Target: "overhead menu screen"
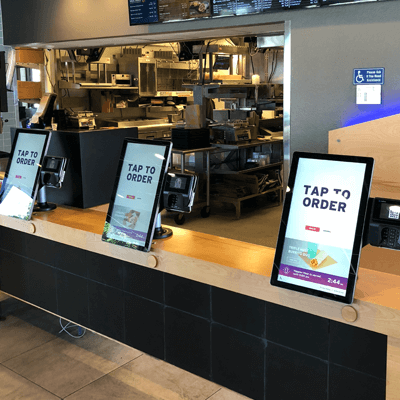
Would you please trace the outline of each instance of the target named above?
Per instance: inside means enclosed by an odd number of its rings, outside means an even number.
[[[320,4],[319,0],[213,0],[213,16],[245,15],[255,13],[262,13],[272,11],[279,11],[291,9],[304,8],[316,6]]]
[[[236,5],[236,1],[226,0],[213,0],[213,15],[221,16],[225,15],[227,16],[232,15],[236,15],[236,9],[237,9]]]
[[[257,14],[263,13],[319,7],[324,6],[349,4],[380,1],[378,0],[277,0],[128,0],[130,20],[130,25],[146,24],[150,23],[180,21],[201,18]]]
[[[160,22],[172,21],[176,21],[194,18],[211,17],[211,9],[210,0],[159,0],[159,18]]]
[[[336,5],[350,3],[350,1],[348,0],[318,0],[320,1],[320,5],[330,5],[334,4]],[[377,1],[375,0],[356,0],[355,2],[357,3],[370,2]]]
[[[146,24],[159,22],[158,9],[158,0],[128,0],[129,8],[130,25]]]
[[[320,5],[320,0],[281,0],[280,3],[281,3],[283,8],[288,9],[308,8],[313,7]],[[268,9],[264,7],[264,12],[268,12]],[[264,3],[271,3],[271,1],[264,1]]]

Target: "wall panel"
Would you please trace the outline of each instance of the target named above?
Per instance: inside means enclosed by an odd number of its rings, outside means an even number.
[[[397,343],[390,341],[390,359],[387,360],[387,336],[299,311],[205,284],[104,256],[100,257],[72,246],[66,247],[56,242],[48,247],[48,240],[0,226],[0,240],[9,237],[26,245],[9,249],[0,248],[0,290],[116,340],[257,400],[281,399],[318,400],[353,399],[362,393],[362,400],[385,400],[386,362],[396,366],[389,374],[391,393],[396,390],[397,357]],[[60,263],[58,256],[61,247],[68,261],[75,262],[83,253],[88,265],[81,264],[83,273],[69,267],[72,272],[62,270],[68,262]],[[27,257],[26,248],[46,248],[48,253],[42,263],[33,258],[34,252]],[[156,287],[155,291],[149,290],[149,296],[139,289],[141,281],[147,288]],[[86,269],[95,270],[96,274],[86,275]],[[121,275],[118,271],[122,268],[126,271]],[[346,392],[350,384],[352,390]]]

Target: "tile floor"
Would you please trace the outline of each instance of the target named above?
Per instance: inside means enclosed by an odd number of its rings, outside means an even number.
[[[48,400],[65,399],[69,400],[114,399],[153,400],[157,399],[168,400],[244,400],[248,398],[220,386],[141,352],[89,331],[82,337],[77,339],[69,336],[66,332],[60,332],[59,318],[6,295],[0,291],[0,299],[5,320],[0,322],[0,400],[32,399],[37,400]],[[70,333],[77,335],[77,328],[70,328]]]

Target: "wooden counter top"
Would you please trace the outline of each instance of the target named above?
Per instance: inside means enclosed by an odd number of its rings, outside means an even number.
[[[58,225],[76,229],[101,235],[102,233],[106,216],[106,212],[98,211],[94,209],[78,209],[66,206],[58,206],[55,211],[42,213],[34,213],[32,217],[32,222],[39,220],[53,223]]]
[[[156,258],[158,270],[285,306],[345,323],[342,314],[343,304],[271,286],[269,280],[275,249],[173,227],[173,235],[170,239],[154,241],[151,253],[145,253],[100,241],[106,215],[105,208],[89,209],[84,210],[61,206],[54,211],[33,216],[32,221],[23,221],[8,217],[0,216],[0,224],[24,232],[150,268]],[[362,251],[358,282],[356,287],[355,300],[352,306],[359,314],[353,325],[388,335],[400,339],[400,252],[381,249],[367,246]]]
[[[270,248],[197,232],[175,227],[171,227],[173,230],[173,235],[170,239],[154,241],[153,248],[227,266],[266,276],[270,276],[275,250]],[[57,208],[56,212],[38,214],[33,216],[33,221],[38,220],[50,222],[59,225],[94,233],[98,235],[102,234],[106,216],[106,212],[93,209],[78,210],[74,208],[62,206]]]

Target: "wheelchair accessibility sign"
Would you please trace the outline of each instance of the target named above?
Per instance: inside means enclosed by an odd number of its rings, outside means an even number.
[[[384,85],[384,68],[357,68],[359,69],[354,69],[353,74],[353,85]]]

